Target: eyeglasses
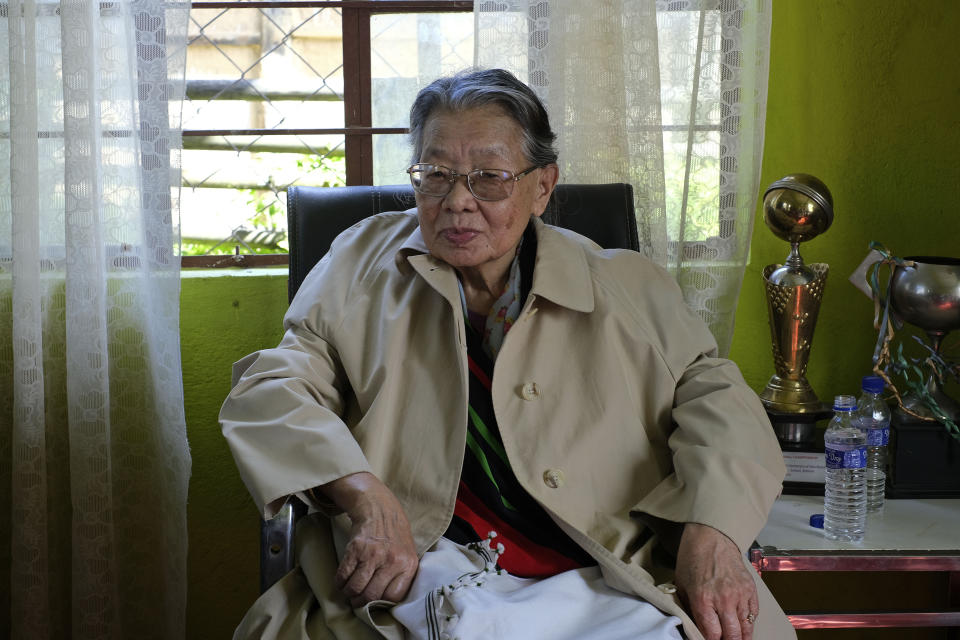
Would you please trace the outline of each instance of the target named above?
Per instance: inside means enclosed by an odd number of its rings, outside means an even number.
[[[443,165],[425,164],[421,163],[413,165],[407,169],[414,190],[423,195],[441,197],[450,193],[456,181],[461,177],[466,177],[469,190],[478,201],[496,201],[508,198],[512,193],[515,183],[540,166],[533,166],[518,173],[495,169],[475,169],[463,174],[457,172]]]

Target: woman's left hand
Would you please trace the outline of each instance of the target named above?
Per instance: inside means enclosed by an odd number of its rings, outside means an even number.
[[[752,640],[754,623],[758,612],[758,600],[756,586],[742,558],[738,547],[725,535],[712,527],[695,523],[686,523],[677,554],[675,582],[681,599],[687,607],[697,625],[707,640]]]
[[[372,601],[382,599],[399,603],[406,595],[420,566],[410,525],[401,505],[391,490],[370,472],[358,472],[317,487],[348,515],[352,524],[349,538],[335,576],[336,585],[349,599],[354,608],[361,607]]]

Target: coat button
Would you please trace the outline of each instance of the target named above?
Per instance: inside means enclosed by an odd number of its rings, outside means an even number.
[[[521,391],[521,397],[525,400],[530,401],[536,399],[540,395],[540,391],[538,385],[534,382],[527,382],[522,386]]]
[[[561,470],[549,469],[543,473],[544,483],[549,487],[555,489],[559,488],[563,485],[564,479],[564,475]]]
[[[664,583],[656,586],[658,589],[665,594],[673,594],[677,592],[677,588],[674,584],[670,583]]]

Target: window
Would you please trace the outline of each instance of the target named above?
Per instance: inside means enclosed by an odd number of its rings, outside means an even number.
[[[286,218],[284,190],[291,184],[326,186],[403,183],[410,155],[406,140],[406,113],[422,81],[469,66],[473,58],[472,1],[452,0],[253,1],[193,2],[187,61],[187,96],[183,115],[184,143],[181,207],[184,266],[250,266],[285,263]]]
[[[738,36],[752,27],[744,22],[744,12],[731,10],[716,0],[710,0],[702,5],[703,10],[679,7],[657,12],[663,137],[665,202],[668,215],[668,264],[694,264],[705,259],[718,264],[726,259],[736,264],[739,248],[749,241],[750,225],[737,225],[745,203],[754,199],[753,188],[751,165],[760,158],[751,159],[740,150],[757,142],[750,133],[757,111],[744,109],[741,103],[741,89],[750,86],[742,78],[755,72],[744,61],[746,36]],[[752,105],[753,97],[747,96],[745,102]],[[700,43],[694,52],[690,43]]]
[[[410,161],[405,132],[407,109],[422,82],[473,64],[473,21],[471,0],[283,0],[273,1],[194,1],[191,19],[184,126],[183,184],[181,214],[185,266],[285,264],[285,190],[288,185],[398,184],[406,181],[403,171]],[[687,10],[684,5],[658,12],[664,163],[670,263],[709,255],[706,244],[733,236],[736,203],[732,194],[721,194],[729,135],[738,128],[730,111],[729,71],[724,64],[731,43],[724,31],[741,27],[735,14],[727,15],[711,0],[707,11]],[[698,31],[705,35],[695,57],[687,45],[698,40]],[[691,108],[690,89],[695,86],[696,101]],[[231,254],[227,259],[196,254]]]
[[[675,245],[704,241],[721,235],[718,215],[720,194],[721,90],[723,68],[721,64],[721,39],[722,23],[720,11],[692,11],[670,10],[657,12],[659,56],[661,61],[661,114],[663,134],[665,200],[667,212],[677,212],[674,216],[684,216],[686,220],[671,219],[670,226],[682,229],[683,238],[672,232],[669,237]],[[688,43],[699,41],[703,44],[698,59],[687,55]],[[702,28],[702,38],[697,35]]]

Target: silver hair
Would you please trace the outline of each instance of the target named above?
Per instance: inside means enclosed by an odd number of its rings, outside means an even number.
[[[522,149],[530,163],[540,167],[556,162],[558,154],[554,146],[556,137],[550,126],[548,115],[541,101],[532,90],[508,71],[501,69],[463,71],[452,76],[437,79],[419,92],[410,110],[410,138],[413,148],[413,163],[419,162],[423,149],[423,132],[429,117],[438,111],[461,111],[493,104],[500,106],[512,118],[518,123],[522,132]]]

